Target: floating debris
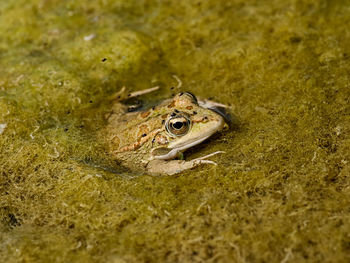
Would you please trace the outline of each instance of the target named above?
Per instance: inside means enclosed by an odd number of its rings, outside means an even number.
[[[175,88],[178,89],[182,87],[182,82],[176,75],[172,75],[172,76],[178,83],[177,87]]]
[[[7,126],[6,122],[5,124],[0,124],[0,136],[2,134]]]
[[[84,40],[87,41],[89,41],[95,38],[97,36],[94,34],[89,34],[91,35],[84,36]]]

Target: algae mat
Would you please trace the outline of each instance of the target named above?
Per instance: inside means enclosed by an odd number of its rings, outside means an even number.
[[[2,262],[339,262],[350,261],[350,110],[349,106],[350,90],[350,7],[347,1],[315,0],[231,0],[161,0],[108,0],[90,1],[0,0],[0,257]],[[105,125],[103,116],[110,106],[107,98],[124,86],[132,90],[161,86],[159,97],[171,95],[170,87],[177,85],[174,74],[182,80],[184,89],[229,105],[240,121],[239,128],[218,135],[208,142],[191,150],[189,159],[218,150],[225,150],[226,154],[213,158],[219,165],[202,167],[174,176],[133,175],[113,166],[106,158],[103,148],[96,140],[96,131]]]

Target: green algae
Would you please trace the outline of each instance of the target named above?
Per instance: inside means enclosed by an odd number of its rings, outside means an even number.
[[[7,125],[0,137],[0,258],[5,262],[242,262],[343,262],[349,260],[350,233],[350,165],[350,111],[349,104],[350,38],[348,31],[350,12],[346,1],[277,0],[271,1],[151,1],[13,1],[0,1],[0,124]],[[218,150],[225,150],[227,154],[213,158],[219,165],[215,167],[206,166],[171,177],[125,174],[106,157],[103,148],[95,137],[96,131],[104,125],[103,115],[110,106],[109,97],[125,85],[130,91],[160,85],[162,97],[171,95],[170,87],[178,84],[173,74],[183,81],[183,88],[203,97],[214,97],[216,101],[231,105],[240,122],[238,129],[224,132],[188,152],[192,158]]]

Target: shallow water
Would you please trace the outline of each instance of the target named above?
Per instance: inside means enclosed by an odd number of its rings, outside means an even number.
[[[0,0],[0,258],[7,262],[258,262],[348,261],[350,245],[350,179],[350,136],[349,80],[350,62],[349,7],[346,1],[277,0],[269,1],[212,0],[204,1],[109,0],[87,1]],[[160,86],[161,90],[152,100],[172,96],[171,87],[179,85],[174,75],[181,79],[183,90],[227,104],[239,120],[238,128],[223,132],[187,153],[192,159],[222,149],[227,153],[212,158],[219,166],[205,166],[173,176],[152,176],[127,173],[107,158],[103,147],[96,139],[96,132],[105,125],[104,114],[111,106],[108,98],[125,85],[131,91]]]

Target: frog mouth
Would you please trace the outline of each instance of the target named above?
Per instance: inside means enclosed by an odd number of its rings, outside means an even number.
[[[198,144],[199,144],[210,137],[212,134],[209,135],[194,141],[181,147],[171,149],[167,149],[169,150],[169,152],[163,155],[159,155],[154,157],[156,159],[162,160],[166,160],[175,158],[178,154],[180,152],[182,152]]]

